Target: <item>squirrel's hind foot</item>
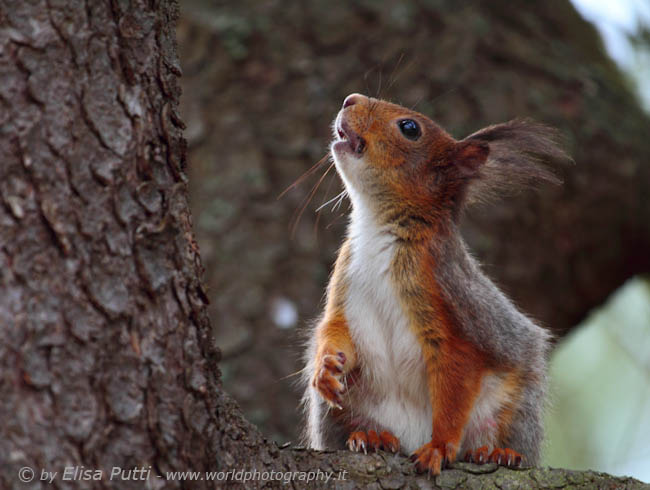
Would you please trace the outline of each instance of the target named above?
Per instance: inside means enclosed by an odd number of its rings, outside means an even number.
[[[362,451],[365,453],[375,451],[382,449],[389,452],[396,453],[400,450],[400,440],[391,433],[387,431],[383,431],[378,434],[373,430],[369,431],[355,431],[351,433],[347,441],[347,445],[350,450],[356,452]]]
[[[436,441],[431,441],[420,448],[410,456],[411,461],[415,463],[415,468],[418,473],[428,472],[429,475],[440,475],[441,469],[456,460],[456,446],[451,443],[439,443]]]
[[[509,448],[494,448],[492,452],[490,453],[487,446],[483,446],[473,451],[467,451],[465,455],[465,461],[477,464],[491,463],[495,463],[499,465],[510,467],[519,467],[524,459],[523,455]]]

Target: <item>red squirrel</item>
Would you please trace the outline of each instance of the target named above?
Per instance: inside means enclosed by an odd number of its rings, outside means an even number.
[[[417,471],[435,474],[460,457],[476,463],[492,462],[509,466],[538,463],[543,432],[542,418],[545,401],[549,334],[526,316],[484,275],[468,251],[459,231],[459,218],[464,205],[492,189],[539,180],[555,180],[543,162],[567,159],[550,128],[532,121],[516,120],[488,127],[458,141],[424,115],[385,101],[354,94],[347,97],[335,121],[331,155],[353,206],[346,238],[339,252],[327,290],[325,310],[310,335],[305,370],[306,439],[309,446],[316,449],[385,450],[410,454]]]

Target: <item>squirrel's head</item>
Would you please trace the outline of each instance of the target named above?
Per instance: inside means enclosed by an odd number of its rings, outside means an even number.
[[[433,220],[442,213],[448,214],[457,212],[467,182],[475,176],[488,157],[489,145],[482,141],[457,141],[426,116],[398,105],[357,94],[352,94],[346,98],[334,124],[335,139],[330,148],[338,170],[354,203],[355,199],[362,199],[365,205],[371,206],[381,220],[410,219]]]
[[[371,209],[380,223],[407,227],[413,224],[421,226],[438,222],[442,219],[456,219],[464,201],[482,200],[494,190],[502,191],[542,181],[560,182],[544,164],[549,161],[570,160],[557,143],[557,134],[553,129],[529,120],[515,120],[487,127],[461,140],[456,140],[426,116],[395,104],[353,93],[346,98],[333,126],[335,138],[330,148],[338,171],[355,206],[359,204]]]

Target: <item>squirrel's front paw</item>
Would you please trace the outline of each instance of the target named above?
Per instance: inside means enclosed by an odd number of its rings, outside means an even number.
[[[316,363],[315,374],[312,380],[312,385],[327,402],[332,406],[341,409],[342,407],[342,395],[345,390],[345,386],[343,382],[344,373],[344,366],[347,360],[345,354],[340,352],[324,354]]]
[[[423,446],[412,454],[410,458],[415,463],[416,471],[421,472],[429,471],[429,474],[436,475],[440,474],[442,468],[456,460],[457,449],[456,445],[449,443],[439,443],[435,441],[431,441]]]

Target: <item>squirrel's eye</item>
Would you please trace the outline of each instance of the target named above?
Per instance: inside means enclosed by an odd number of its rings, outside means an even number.
[[[409,119],[403,119],[398,122],[398,125],[402,134],[407,138],[411,140],[416,140],[421,136],[421,131],[418,123],[413,120]]]

